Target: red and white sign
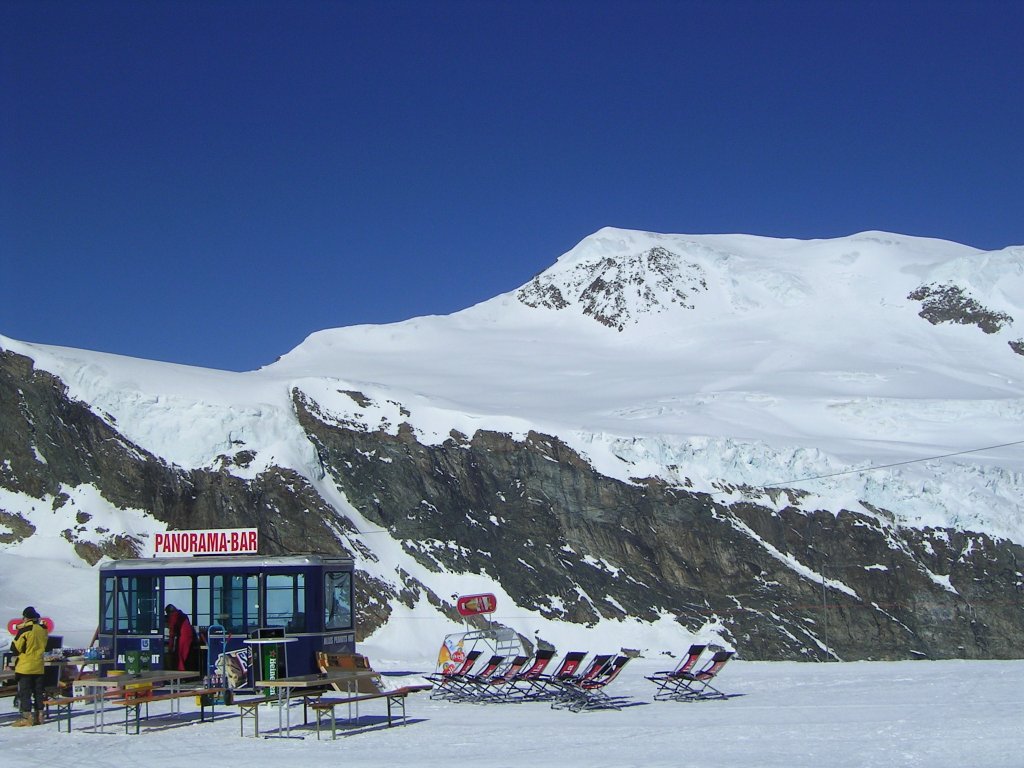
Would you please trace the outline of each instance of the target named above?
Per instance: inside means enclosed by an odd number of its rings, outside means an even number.
[[[248,529],[217,529],[170,531],[154,534],[154,557],[178,557],[217,554],[233,555],[242,554],[258,554],[258,530],[254,528]]]
[[[492,594],[480,594],[460,597],[457,602],[457,609],[461,616],[469,616],[481,614],[491,613],[496,610],[496,597]]]
[[[20,617],[18,618],[9,620],[7,624],[7,629],[10,635],[16,635],[19,627],[25,619]],[[38,621],[44,626],[45,626],[48,632],[52,632],[55,626],[53,620],[48,617],[43,617]]]

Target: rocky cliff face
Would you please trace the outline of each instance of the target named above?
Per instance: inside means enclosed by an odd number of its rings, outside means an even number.
[[[40,500],[37,514],[67,512],[68,525],[63,534],[83,559],[93,564],[101,557],[136,557],[142,550],[142,541],[117,531],[91,526],[88,510],[78,508],[70,492],[89,485],[115,507],[147,514],[175,529],[259,526],[267,554],[308,551],[344,552],[334,532],[339,524],[334,513],[302,476],[279,467],[247,482],[226,471],[232,462],[247,461],[245,453],[222,457],[221,471],[185,470],[169,464],[123,438],[112,425],[84,405],[69,398],[64,384],[51,374],[36,370],[28,358],[6,351],[0,357],[0,487]],[[0,509],[8,543],[27,537],[34,529],[33,521]]]
[[[1020,546],[965,531],[902,528],[878,513],[801,509],[797,490],[773,489],[763,503],[735,503],[730,492],[712,496],[644,477],[625,482],[604,477],[558,439],[532,432],[522,441],[497,432],[456,433],[438,445],[422,445],[411,428],[376,431],[327,416],[298,388],[292,394],[295,416],[316,449],[323,473],[364,518],[378,525],[429,573],[487,573],[522,607],[554,620],[590,625],[603,618],[655,620],[666,614],[693,631],[717,616],[725,634],[746,659],[819,658],[831,652],[842,659],[928,657],[1017,657],[1024,624],[1021,564],[1024,554]],[[136,555],[142,544],[138,537],[95,525],[77,490],[91,486],[112,506],[154,519],[171,528],[258,526],[266,554],[307,551],[349,553],[365,566],[380,558],[354,536],[355,524],[324,498],[315,481],[291,469],[273,467],[247,480],[229,471],[252,460],[247,450],[220,457],[217,469],[182,470],[122,438],[112,420],[69,398],[62,382],[19,354],[0,353],[0,488],[38,501],[31,515],[0,509],[0,545],[30,538],[41,519],[58,518],[64,535],[84,561]],[[358,582],[362,637],[387,620],[395,605],[425,600],[453,616],[450,598],[432,587],[429,576],[415,578],[397,567],[390,577],[364,567]],[[364,394],[348,392],[355,404],[372,405]]]
[[[640,306],[640,313],[659,313],[674,305],[686,309],[693,309],[692,296],[707,290],[707,277],[703,268],[660,246],[655,246],[628,260],[606,256],[588,259],[574,265],[572,269],[555,274],[543,273],[515,292],[517,299],[527,306],[558,310],[577,305],[584,315],[620,332],[635,319]]]
[[[395,436],[358,431],[325,421],[296,393],[296,411],[330,472],[362,515],[380,524],[429,567],[455,572],[488,572],[522,605],[561,620],[586,623],[627,615],[653,620],[665,612],[695,631],[711,616],[719,617],[745,658],[818,658],[826,645],[844,659],[927,657],[1002,657],[1018,655],[1017,636],[1023,628],[1022,547],[980,535],[948,530],[911,530],[883,524],[884,513],[872,517],[849,511],[808,513],[786,504],[779,509],[748,503],[727,505],[714,497],[639,478],[632,485],[603,477],[557,439],[533,433],[521,443],[498,433],[454,434],[442,446],[421,446],[407,430]],[[775,490],[781,500],[796,491]]]

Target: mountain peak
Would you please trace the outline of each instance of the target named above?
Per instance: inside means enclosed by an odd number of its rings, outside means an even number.
[[[644,315],[661,313],[674,306],[693,310],[693,295],[707,290],[707,273],[701,265],[661,245],[652,245],[650,241],[658,236],[605,228],[589,238],[547,270],[516,291],[515,297],[526,306],[561,310],[574,307],[605,326],[621,331]]]

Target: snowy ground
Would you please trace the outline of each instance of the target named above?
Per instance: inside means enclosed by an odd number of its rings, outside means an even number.
[[[139,737],[111,727],[106,734],[90,733],[91,715],[77,714],[74,733],[58,733],[53,723],[40,728],[0,728],[5,764],[23,766],[173,766],[229,763],[254,768],[300,764],[304,766],[471,765],[516,766],[719,766],[723,768],[878,767],[898,766],[1016,768],[1024,765],[1024,736],[1020,730],[1024,690],[1024,661],[923,661],[821,664],[733,662],[723,670],[719,683],[727,692],[745,694],[731,700],[696,703],[653,702],[653,687],[642,675],[667,666],[661,661],[639,659],[626,668],[610,692],[629,697],[631,705],[619,711],[579,713],[552,710],[547,704],[481,705],[446,703],[418,694],[409,700],[410,723],[404,727],[382,728],[383,702],[373,702],[362,709],[363,725],[335,741],[316,741],[315,732],[299,727],[302,740],[240,738],[236,714],[219,710],[218,721],[204,724],[183,722],[193,707],[186,705],[183,715],[154,719]],[[276,712],[270,708],[260,717],[263,728],[276,728]],[[423,661],[391,668],[396,672],[423,671]],[[413,682],[416,677],[395,675],[390,682]],[[301,707],[295,708],[291,719],[301,721]],[[9,723],[14,715],[4,712],[0,723]],[[166,712],[165,705],[154,705],[153,714]]]

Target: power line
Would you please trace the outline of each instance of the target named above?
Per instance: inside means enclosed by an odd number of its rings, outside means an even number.
[[[1024,444],[1024,440],[1020,440],[996,445],[961,450],[948,453],[861,468],[845,470],[824,474],[768,483],[757,484],[755,488],[768,488],[794,485],[806,482],[850,475],[861,474],[886,469],[948,458],[975,453],[1020,445]],[[381,528],[376,530],[356,531],[360,536],[372,533],[393,533],[389,530]],[[711,496],[730,494],[735,491],[731,489],[711,492]]]
[[[823,480],[830,477],[840,477],[844,475],[854,475],[866,472],[875,472],[881,469],[890,469],[894,467],[902,467],[908,464],[918,464],[946,459],[956,456],[964,456],[968,454],[977,454],[983,451],[993,451],[1002,447],[1024,444],[1024,440],[1016,440],[1012,442],[1006,442],[995,445],[987,445],[978,449],[966,449],[962,451],[955,451],[950,454],[941,454],[937,456],[929,456],[919,459],[908,459],[904,461],[870,467],[864,467],[860,469],[847,469],[840,472],[832,472],[822,475],[813,475],[792,480],[781,480],[777,482],[766,482],[757,487],[770,488],[779,485],[789,485],[810,480]],[[730,492],[717,492],[721,493],[732,493]]]

